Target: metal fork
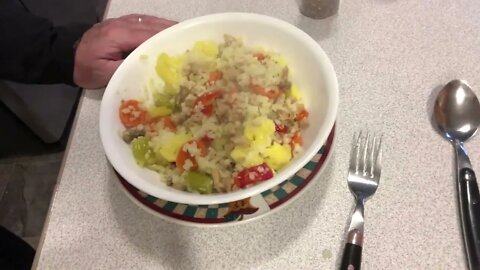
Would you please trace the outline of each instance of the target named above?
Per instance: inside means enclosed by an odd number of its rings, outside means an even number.
[[[381,172],[381,166],[382,152],[381,150],[382,138],[377,136],[368,134],[364,137],[361,132],[354,136],[354,142],[352,147],[348,178],[348,186],[355,199],[356,206],[351,216],[350,225],[347,232],[344,250],[340,270],[360,270],[361,266],[361,261],[364,230],[364,207],[365,203],[376,191],[379,183]]]

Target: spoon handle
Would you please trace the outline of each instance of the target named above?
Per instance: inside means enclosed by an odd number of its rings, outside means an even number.
[[[464,148],[463,143],[456,143],[455,145],[457,157],[457,163],[458,175],[457,173],[459,203],[463,232],[465,248],[469,265],[469,269],[480,269],[480,195],[475,174],[471,166],[470,161]]]

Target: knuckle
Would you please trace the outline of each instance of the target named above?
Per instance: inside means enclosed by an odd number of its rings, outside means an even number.
[[[101,30],[101,34],[107,37],[114,37],[119,35],[123,31],[121,26],[118,21],[110,21],[110,22],[103,26]]]

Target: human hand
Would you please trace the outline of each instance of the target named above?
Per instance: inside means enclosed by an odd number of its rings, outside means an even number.
[[[74,83],[81,87],[92,89],[104,87],[108,82],[115,71],[122,62],[124,54],[130,52],[147,39],[159,32],[175,24],[177,22],[151,16],[136,14],[132,14],[112,19],[108,19],[95,25],[85,32],[78,44],[75,55],[74,70]]]

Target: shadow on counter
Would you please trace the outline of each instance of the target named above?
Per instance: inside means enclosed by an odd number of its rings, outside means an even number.
[[[194,269],[202,266],[214,269],[219,268],[229,268],[233,266],[241,268],[247,268],[266,260],[270,261],[286,250],[291,243],[295,242],[318,215],[326,193],[332,181],[333,170],[328,162],[322,174],[302,195],[288,206],[269,216],[243,224],[227,227],[197,228],[171,223],[154,216],[136,206],[122,191],[113,169],[109,169],[109,197],[115,217],[121,229],[133,245],[137,246],[142,253],[147,255],[158,264],[165,264],[165,268],[180,269]],[[297,211],[303,204],[308,211]],[[261,228],[268,229],[260,234],[256,234]],[[333,151],[329,163],[334,159],[335,151]],[[219,250],[224,250],[222,254],[212,253]],[[207,258],[211,258],[211,262],[205,263]]]

